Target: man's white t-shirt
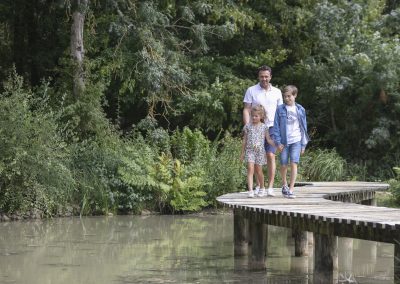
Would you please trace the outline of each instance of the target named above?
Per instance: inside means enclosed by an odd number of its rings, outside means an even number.
[[[287,144],[292,144],[301,141],[301,135],[300,126],[298,118],[297,109],[295,105],[291,106],[286,105],[287,113],[287,128],[286,126],[287,132]]]
[[[274,119],[277,106],[283,103],[282,95],[281,90],[269,84],[268,90],[263,89],[259,83],[255,85],[248,88],[245,94],[243,102],[246,103],[253,105],[251,106],[258,105],[262,105],[266,111],[266,116],[267,118],[265,122],[268,127],[272,127],[274,123]]]

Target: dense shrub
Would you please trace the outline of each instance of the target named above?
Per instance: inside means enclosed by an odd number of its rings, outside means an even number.
[[[147,125],[148,129],[144,131],[146,138],[137,132],[131,140],[126,145],[125,153],[119,171],[122,181],[130,186],[130,191],[124,196],[130,200],[131,193],[134,197],[130,206],[134,206],[135,200],[145,201],[145,206],[154,205],[156,209],[162,212],[181,212],[196,211],[211,204],[215,204],[215,197],[226,192],[237,191],[239,186],[246,179],[242,175],[242,165],[239,160],[240,143],[235,139],[228,137],[219,142],[212,143],[199,130],[191,130],[187,127],[173,131],[170,136],[166,136],[164,131],[150,123],[141,123],[139,127],[143,134],[143,125]]]
[[[307,151],[305,155],[302,158],[301,167],[300,165],[299,171],[303,178],[310,181],[339,181],[344,179],[346,172],[346,161],[337,153],[335,149],[330,150],[328,149],[317,149],[315,150]]]
[[[394,167],[393,169],[396,174],[396,177],[389,180],[390,188],[390,190],[392,194],[394,200],[397,205],[400,204],[400,167]]]
[[[23,89],[23,79],[14,73],[4,85],[5,90],[0,97],[0,155],[0,209],[9,212],[23,212],[34,209],[38,209],[45,214],[51,215],[56,213],[70,201],[71,194],[75,187],[75,182],[73,174],[69,168],[70,159],[68,146],[63,141],[58,131],[57,119],[58,114],[49,109],[46,103],[47,96],[46,88],[42,88],[43,93],[37,93],[36,97],[30,90]]]

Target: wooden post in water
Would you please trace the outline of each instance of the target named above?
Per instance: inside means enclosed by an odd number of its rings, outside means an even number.
[[[314,245],[314,236],[313,232],[308,232],[308,238],[307,236],[308,244],[309,246]]]
[[[337,267],[338,263],[337,256],[337,246],[338,240],[337,236],[324,234],[314,233],[314,244],[315,248],[314,253],[314,284],[319,283],[323,284],[332,283],[336,283],[337,279]]]
[[[267,257],[268,253],[268,243],[270,242],[269,233],[269,226],[267,225],[265,225],[265,245],[264,256]]]
[[[247,254],[248,253],[247,232],[246,220],[244,217],[242,210],[238,209],[234,209],[234,256],[242,256]]]
[[[338,245],[339,257],[338,255],[339,260],[339,264],[341,268],[340,270],[345,272],[347,276],[348,275],[352,275],[353,273],[353,267],[352,269],[353,263],[353,239],[351,238],[340,238]]]
[[[400,238],[396,240],[395,239],[394,248],[394,283],[400,283]]]
[[[361,201],[362,206],[363,205],[376,206],[377,206],[377,202],[376,198],[371,198],[373,199],[369,199]]]
[[[308,254],[308,233],[307,231],[303,231],[297,228],[293,228],[292,233],[295,243],[295,256],[307,256]]]
[[[249,257],[249,270],[266,270],[265,259],[267,229],[267,225],[263,223],[260,217],[262,217],[255,212],[252,212],[250,224],[252,224],[251,229],[251,254]]]

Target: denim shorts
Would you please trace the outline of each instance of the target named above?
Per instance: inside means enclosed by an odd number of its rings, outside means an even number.
[[[265,139],[265,141],[264,146],[265,150],[268,154],[268,152],[275,154],[277,149],[278,148],[273,146],[269,144],[268,143]],[[270,127],[269,130],[269,134],[271,139],[274,140],[274,135],[272,134],[273,132],[273,127]]]
[[[284,147],[284,148],[281,153],[280,156],[281,165],[288,165],[289,155],[290,157],[290,162],[292,163],[296,163],[298,164],[300,160],[301,146],[301,142],[299,141]]]

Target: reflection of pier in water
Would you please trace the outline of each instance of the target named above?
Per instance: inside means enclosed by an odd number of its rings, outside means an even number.
[[[308,270],[313,275],[314,283],[351,283],[356,275],[374,275],[375,264],[365,265],[362,271],[354,271],[352,267],[353,257],[353,238],[394,244],[394,257],[391,253],[394,265],[394,281],[399,284],[400,272],[400,209],[366,206],[375,204],[375,191],[388,190],[388,185],[383,183],[353,182],[315,182],[303,186],[296,191],[297,199],[285,199],[281,196],[261,198],[247,198],[246,193],[236,193],[226,194],[217,198],[219,202],[234,209],[234,240],[235,256],[239,258],[248,253],[248,267],[253,270],[262,270],[266,268],[265,256],[267,248],[268,225],[291,228],[295,243],[295,255],[301,257],[311,253],[308,244],[313,241],[313,264],[301,264],[295,265],[296,269]],[[371,242],[368,253],[372,260],[376,260],[377,250],[377,243]],[[337,253],[338,245],[347,247],[348,255],[339,257]],[[337,237],[342,237],[339,243]]]

